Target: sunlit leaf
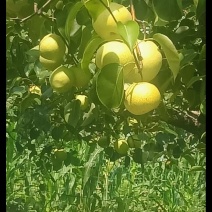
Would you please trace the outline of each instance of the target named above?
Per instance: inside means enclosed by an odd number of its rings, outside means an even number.
[[[201,103],[200,108],[201,113],[205,115],[206,113],[206,100],[205,100]]]
[[[192,168],[188,171],[206,171],[204,167],[202,166],[195,166],[191,167]]]
[[[176,49],[176,48],[172,42],[167,36],[160,33],[157,33],[153,35],[153,39],[157,41],[161,46],[161,47],[165,54],[167,61],[175,79],[178,74],[180,67],[180,60],[179,55]]]
[[[94,54],[100,45],[103,44],[104,40],[98,36],[96,36],[92,38],[89,42],[84,50],[84,52],[81,62],[81,68],[83,69],[87,69],[89,64],[90,63],[92,58],[93,58]]]
[[[136,21],[131,20],[129,21],[124,24],[122,22],[118,22],[117,24],[118,28],[118,32],[121,36],[132,52],[134,48],[137,40],[138,39],[139,31],[139,26]]]

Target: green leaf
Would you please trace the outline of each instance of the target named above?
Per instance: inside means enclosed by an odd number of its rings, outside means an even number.
[[[173,150],[173,157],[175,158],[179,158],[181,156],[182,152],[182,151],[179,145],[178,145],[174,147]]]
[[[90,124],[92,122],[96,119],[98,119],[98,114],[99,116],[98,111],[98,109],[96,108],[94,103],[92,103],[91,106],[90,111],[89,109],[88,113],[85,113],[83,117],[83,121],[81,125],[83,127]]]
[[[188,65],[184,66],[180,71],[180,74],[182,78],[182,82],[186,84],[188,83],[193,76],[195,72],[195,66],[193,65]]]
[[[125,211],[125,206],[126,202],[119,197],[116,197],[116,201],[118,205],[117,210],[118,211]]]
[[[180,67],[180,60],[179,55],[174,45],[170,39],[167,36],[160,33],[157,33],[153,35],[153,39],[157,41],[161,46],[161,47],[165,54],[167,61],[175,79],[178,74]]]
[[[66,21],[68,13],[69,10],[72,5],[71,3],[68,3],[63,9],[55,12],[56,23],[57,27],[58,30],[63,37],[64,38],[66,39],[65,30]]]
[[[13,87],[11,90],[11,94],[14,95],[19,95],[19,96],[21,99],[23,95],[26,91],[26,90],[25,86],[16,86],[18,87]]]
[[[197,144],[196,148],[201,151],[204,151],[205,153],[206,148],[206,144],[202,142],[198,143],[200,144]]]
[[[166,132],[175,136],[178,137],[178,133],[171,129],[170,129],[169,125],[163,122],[164,124],[161,123],[160,127],[165,130],[163,131]]]
[[[186,154],[182,156],[188,161],[188,163],[192,166],[196,165],[195,164],[195,160],[194,157],[190,154]]]
[[[180,62],[180,66],[182,66],[189,63],[190,62],[196,57],[198,53],[194,51],[196,50],[193,49],[184,49],[179,52],[182,54],[182,58]]]
[[[22,112],[31,106],[32,106],[35,101],[36,98],[40,98],[40,95],[33,93],[31,93],[27,95],[22,101],[20,105],[20,108],[21,112]]]
[[[199,94],[200,98],[201,103],[203,101],[205,101],[206,91],[206,79],[205,77],[202,81]]]
[[[36,46],[27,51],[26,54],[31,55],[29,56],[39,57],[40,54],[39,49],[39,45]]]
[[[65,27],[65,35],[68,41],[70,40],[70,36],[72,32],[72,30],[74,30],[76,25],[76,21],[75,19],[77,14],[83,5],[83,3],[82,2],[78,2],[75,4],[70,8],[68,16],[66,20]]]
[[[13,156],[14,152],[14,143],[15,141],[11,138],[10,137],[7,139],[6,146],[6,160],[8,163],[12,161]]]
[[[91,175],[92,167],[96,167],[95,166],[98,162],[100,158],[100,154],[102,151],[104,149],[99,147],[95,149],[90,156],[89,160],[86,162],[84,171],[83,176],[83,187],[85,186],[89,179]]]
[[[64,111],[64,117],[66,122],[70,125],[74,127],[76,127],[78,122],[79,121],[81,116],[80,101],[73,101],[69,103],[65,106]]]
[[[59,126],[54,127],[51,132],[51,135],[54,140],[58,140],[62,138],[63,137],[64,127],[63,125],[59,125]]]
[[[205,43],[202,47],[199,57],[199,61],[202,61],[200,60],[206,59],[206,45]]]
[[[94,54],[100,45],[103,44],[104,40],[98,36],[94,36],[89,42],[86,47],[84,51],[84,52],[81,63],[81,68],[83,69],[87,69],[92,58],[93,58]]]
[[[153,8],[155,12],[159,17],[160,18],[166,21],[170,21],[180,19],[182,15],[181,0],[169,0],[171,1],[163,0],[154,0],[152,1],[153,5]]]
[[[123,71],[121,66],[118,65],[120,64],[114,63],[110,63],[112,64],[108,64],[102,68],[97,77],[96,84],[96,91],[99,99],[103,105],[109,108],[115,108],[119,107],[122,101],[124,93],[124,92]]]
[[[200,108],[201,113],[205,115],[206,113],[206,100],[205,100],[201,103]]]
[[[198,0],[198,2],[196,10],[196,16],[198,20],[200,18],[202,14],[206,12],[206,0]]]
[[[136,43],[137,39],[138,39],[139,31],[139,27],[138,23],[132,20],[129,21],[124,24],[121,22],[120,21],[117,23],[118,31],[121,36],[130,49],[131,51],[132,52]]]
[[[195,166],[191,167],[192,168],[188,171],[206,171],[204,167],[200,166]]]
[[[195,103],[197,96],[197,94],[194,89],[189,89],[184,92],[184,97],[188,102],[190,107],[192,107]]]
[[[157,15],[156,15],[154,23],[154,26],[164,26],[168,24],[169,22],[162,19]]]
[[[186,86],[188,87],[186,88],[189,88],[196,82],[201,80],[206,76],[195,76],[191,78],[189,82],[188,82]]]
[[[133,0],[134,10],[135,10],[136,18],[141,19],[139,20],[143,20],[147,18],[151,18],[150,17],[152,11],[148,5],[145,0]],[[141,11],[142,9],[142,13]]]
[[[80,58],[83,56],[85,49],[89,41],[91,40],[92,36],[92,26],[88,25],[90,26],[86,26],[82,28],[82,32],[81,41],[79,47],[78,54]]]
[[[107,8],[104,6],[109,6],[109,4],[110,4],[112,0],[102,0],[102,2],[99,0],[83,0],[85,6],[93,20],[95,21],[96,19],[102,11],[103,11]],[[101,3],[103,2],[104,4]]]

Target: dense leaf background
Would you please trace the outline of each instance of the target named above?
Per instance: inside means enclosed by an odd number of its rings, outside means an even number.
[[[6,129],[6,155],[7,211],[133,211],[169,211],[205,211],[205,140],[206,136],[205,127],[206,103],[205,91],[206,79],[205,65],[206,55],[206,24],[205,17],[206,11],[205,0],[132,0],[139,29],[138,39],[151,38],[157,43],[163,56],[163,63],[159,74],[150,82],[157,86],[162,94],[163,100],[157,109],[147,114],[140,116],[135,116],[124,110],[123,101],[123,92],[122,69],[116,64],[107,65],[100,74],[93,60],[96,50],[104,41],[96,35],[92,27],[92,19],[82,1],[72,0],[56,0],[50,1],[36,0],[38,10],[33,16],[21,14],[13,16],[7,13],[6,24]],[[66,44],[68,51],[64,61],[65,65],[79,65],[84,69],[88,68],[92,74],[92,79],[87,87],[79,89],[74,88],[65,94],[58,94],[53,92],[48,80],[50,72],[42,67],[39,61],[39,53],[38,49],[39,41],[47,34],[52,32],[61,36]],[[130,136],[139,143],[140,149],[131,148],[127,156],[120,156],[114,149],[112,144],[119,138],[126,138]],[[138,28],[134,23],[119,26],[119,31],[130,48],[132,48]],[[89,106],[85,111],[81,111],[79,102],[74,100],[74,94],[87,94],[91,100]],[[67,151],[67,157],[65,161],[58,161],[53,153],[55,148]],[[105,148],[101,148],[96,142],[103,135],[109,136],[111,144]],[[130,0],[113,0],[129,8]],[[30,92],[30,88],[36,85],[41,89],[41,93]],[[34,1],[28,0],[31,10]],[[104,88],[105,81],[109,82],[108,87]],[[118,70],[111,74],[111,69]],[[134,34],[130,36],[129,32]]]

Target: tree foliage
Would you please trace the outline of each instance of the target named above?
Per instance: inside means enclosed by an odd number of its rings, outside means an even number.
[[[206,107],[205,86],[206,82],[205,63],[206,38],[205,29],[205,0],[174,0],[170,1],[154,0],[149,1],[143,0],[116,0],[112,1],[126,6],[131,12],[134,8],[134,20],[126,24],[118,23],[118,31],[127,45],[132,50],[137,38],[141,40],[146,39],[154,40],[160,48],[163,58],[162,67],[158,75],[150,82],[158,87],[162,96],[162,100],[158,108],[146,114],[138,116],[130,114],[124,107],[123,100],[123,82],[122,69],[116,64],[106,65],[100,73],[93,60],[98,47],[106,41],[97,35],[92,26],[92,17],[85,5],[85,1],[73,0],[37,0],[33,1],[28,0],[28,5],[32,11],[25,15],[20,12],[7,10],[6,29],[6,45],[7,109],[6,119],[7,123],[7,171],[11,170],[11,163],[15,156],[19,157],[28,149],[30,158],[36,158],[37,169],[42,169],[46,176],[52,169],[57,170],[61,169],[64,163],[67,170],[72,166],[79,168],[71,174],[69,187],[74,189],[76,178],[81,171],[83,195],[91,195],[95,188],[95,181],[104,158],[114,162],[121,158],[125,163],[126,167],[133,161],[142,167],[149,161],[155,161],[164,157],[166,162],[173,164],[180,158],[184,158],[191,166],[193,172],[200,165],[199,169],[204,169],[204,165],[196,164],[193,155],[193,151],[203,153],[205,149],[205,123]],[[88,85],[82,88],[72,87],[68,92],[60,94],[53,91],[49,82],[50,71],[44,68],[39,61],[39,41],[50,32],[61,36],[66,45],[67,51],[63,65],[68,66],[75,66],[90,70],[92,77]],[[120,138],[125,139],[130,137],[139,143],[140,148],[131,148],[127,155],[119,155],[114,149],[112,144]],[[51,150],[65,148],[67,152],[67,157],[64,162],[58,162],[54,157]],[[89,106],[84,110],[80,110],[80,102],[75,99],[76,94],[88,95],[89,99]],[[109,136],[110,144],[102,149],[97,143],[98,139],[105,135]],[[98,4],[107,5],[107,1],[98,0]],[[95,201],[100,202],[97,197]],[[118,201],[120,207],[122,202]],[[90,182],[93,186],[89,187]]]

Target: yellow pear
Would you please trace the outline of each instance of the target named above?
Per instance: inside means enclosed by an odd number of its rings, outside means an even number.
[[[111,13],[105,8],[97,17],[95,21],[94,19],[92,25],[94,26],[93,27],[96,32],[102,39],[109,40],[114,40],[122,37],[118,34],[117,25],[116,20],[117,22],[119,21],[123,23],[123,24],[130,20],[132,20],[132,18],[131,14],[126,7],[120,4],[113,2],[109,4],[109,7],[113,15],[112,17]],[[114,20],[113,16],[115,17],[116,21]]]

